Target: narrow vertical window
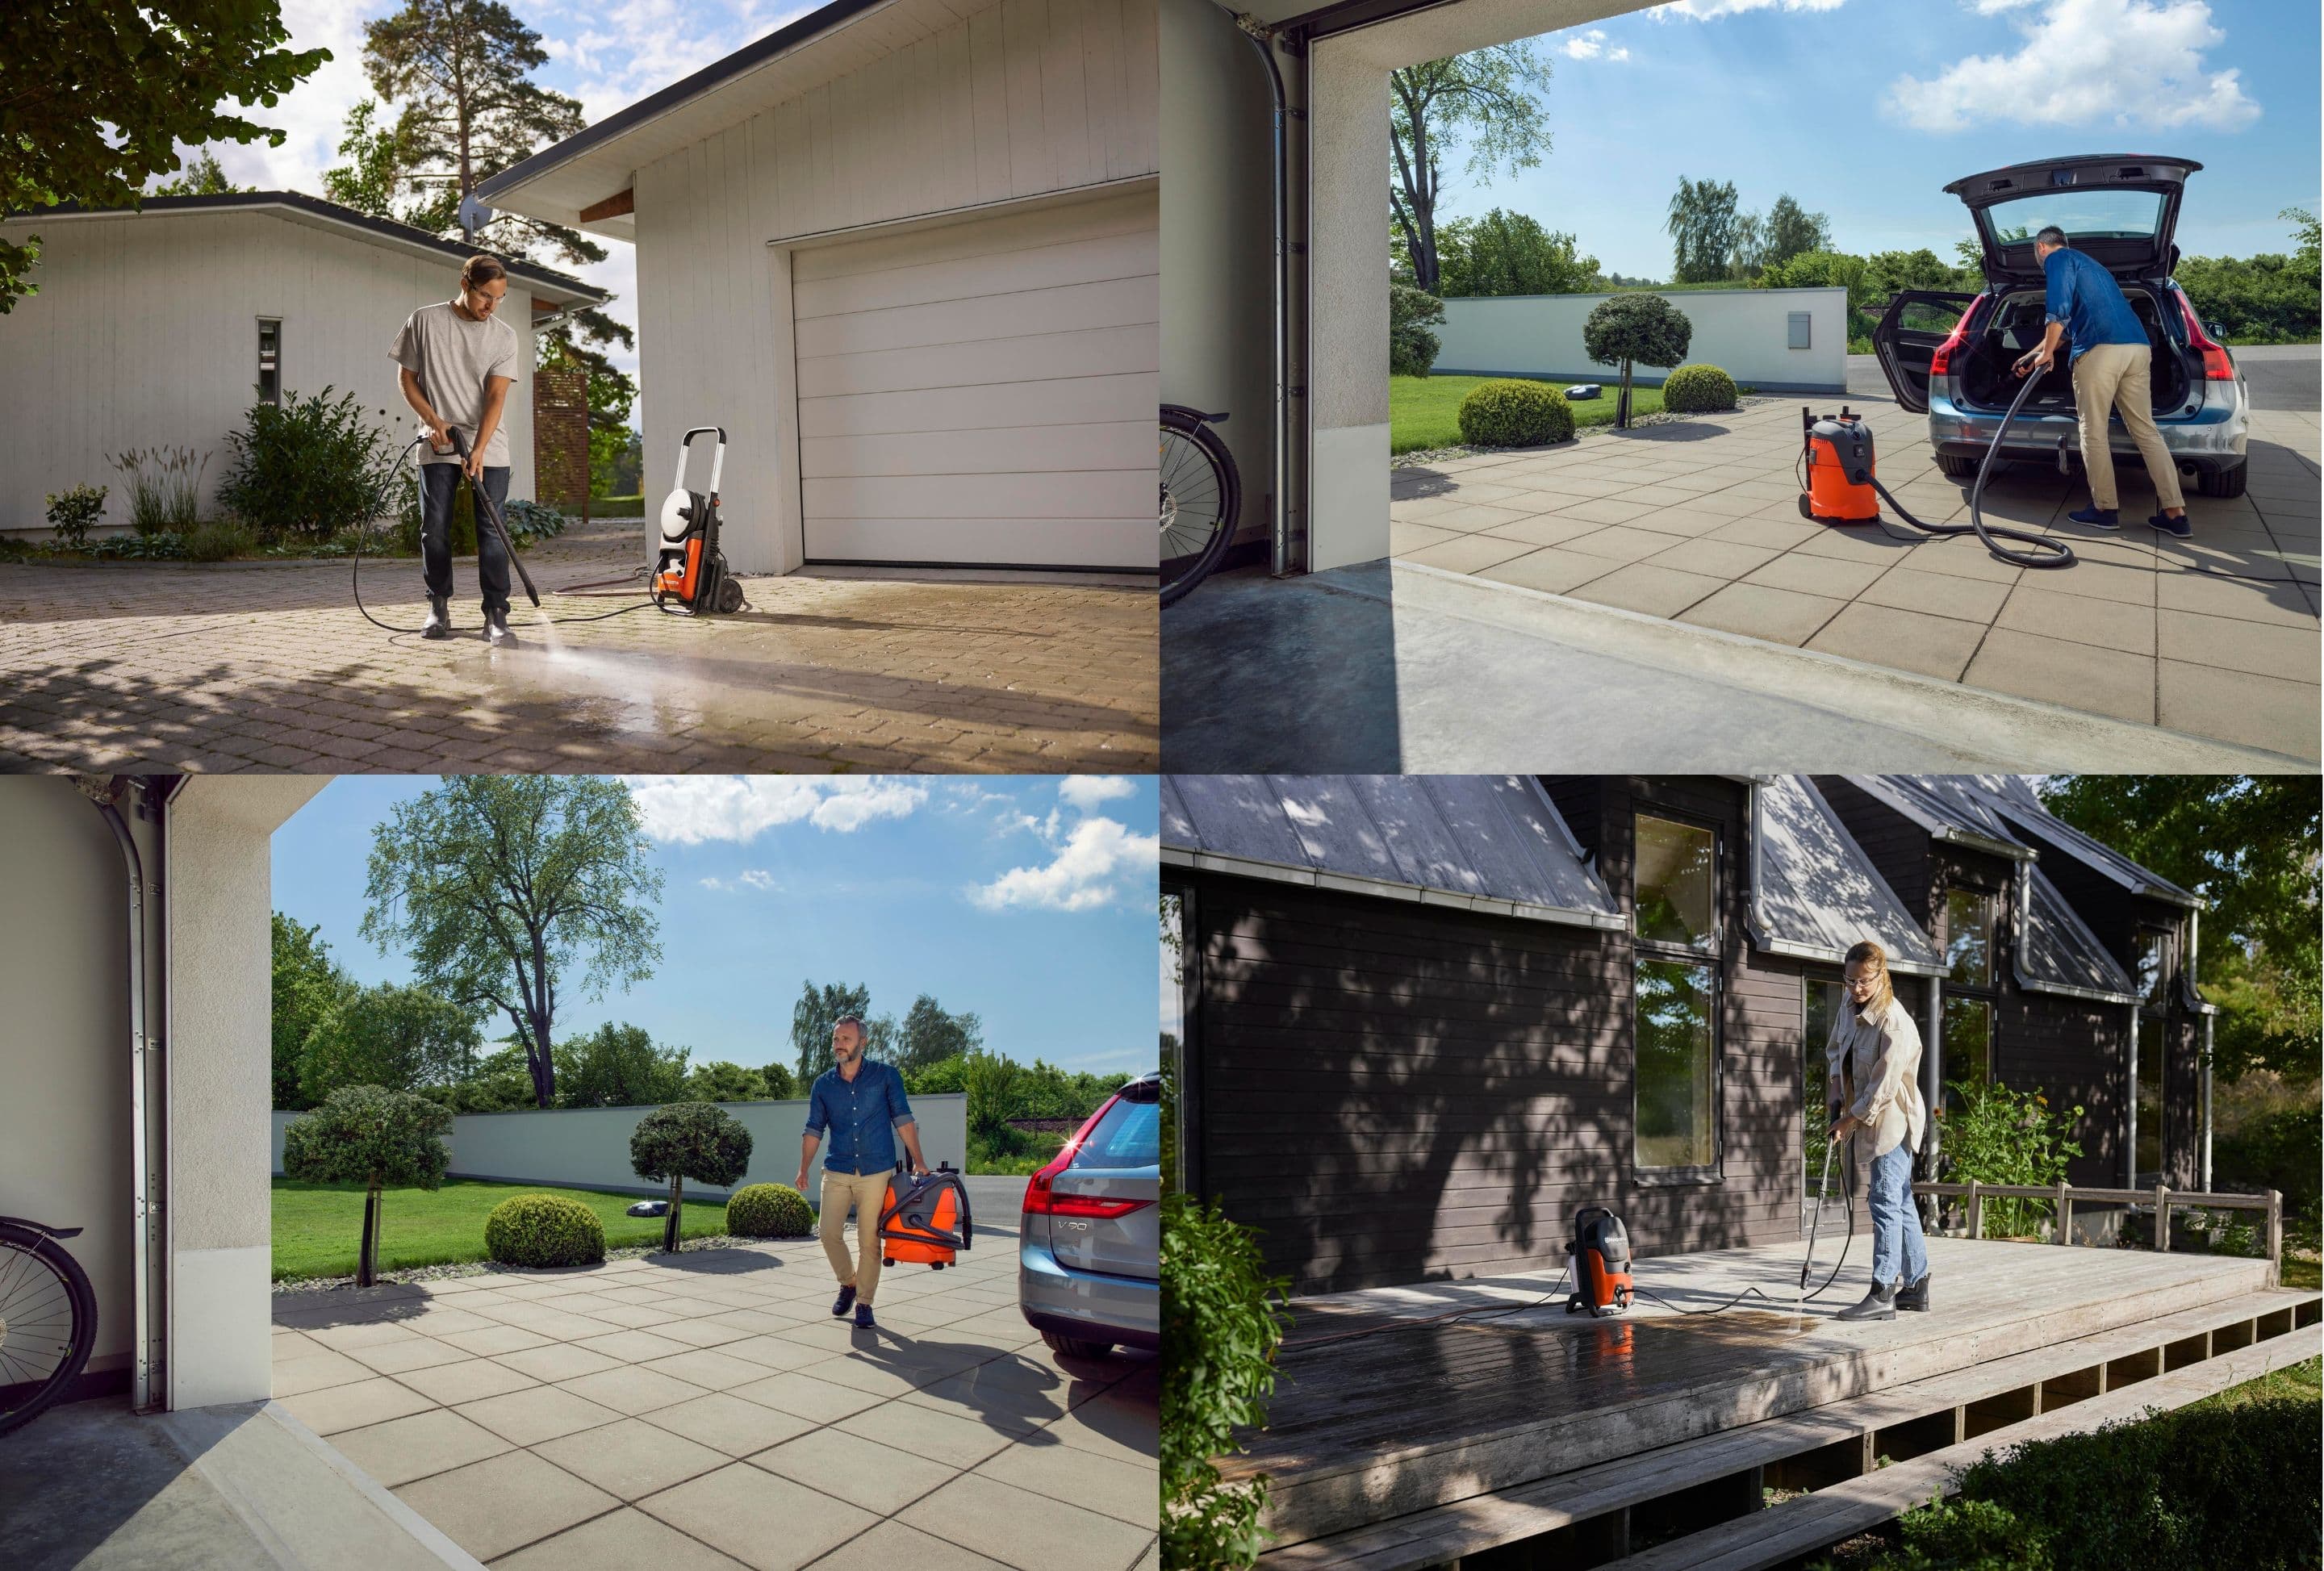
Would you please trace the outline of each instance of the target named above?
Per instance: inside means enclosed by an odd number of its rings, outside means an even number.
[[[1717,970],[1710,959],[1719,947],[1715,836],[1706,828],[1641,814],[1634,821],[1634,1159],[1638,1169],[1715,1171],[1717,1165]]]
[[[281,404],[281,319],[258,319],[258,363],[257,394],[259,402],[273,405]]]

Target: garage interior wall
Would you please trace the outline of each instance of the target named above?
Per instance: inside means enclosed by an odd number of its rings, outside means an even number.
[[[39,289],[0,319],[0,429],[8,432],[9,461],[0,465],[0,530],[47,530],[45,495],[79,485],[107,485],[106,525],[127,526],[127,488],[107,455],[177,446],[208,455],[202,504],[210,509],[232,456],[226,434],[241,430],[256,392],[258,319],[281,319],[281,387],[288,393],[351,392],[403,440],[415,431],[387,351],[412,310],[450,298],[456,287],[457,262],[421,258],[263,211],[159,212],[0,225],[0,236],[17,243],[38,233],[42,254],[32,275]],[[533,496],[531,295],[514,279],[501,313],[519,336],[524,374],[506,405],[513,498]]]
[[[802,562],[797,439],[789,397],[789,267],[776,245],[926,215],[951,214],[1153,177],[1159,171],[1156,0],[1005,0],[947,29],[637,171],[634,186],[642,382],[657,391],[644,403],[644,441],[651,488],[672,459],[680,432],[696,425],[723,425],[731,443],[723,485],[728,557],[742,572],[789,572]]]
[[[53,776],[0,778],[0,996],[9,1000],[9,1029],[0,1032],[0,1083],[7,1086],[5,1117],[0,1117],[0,1211],[55,1226],[85,1229],[65,1245],[91,1278],[99,1325],[88,1372],[115,1375],[125,1391],[133,1342],[133,1216],[126,873],[116,841],[96,809],[68,778]],[[139,826],[140,849],[151,871],[153,846]],[[149,901],[149,932],[159,930]]]
[[[1274,438],[1271,171],[1272,106],[1266,70],[1255,50],[1215,0],[1161,0],[1161,144],[1167,174],[1162,183],[1162,400],[1232,416],[1217,429],[1232,453],[1244,484],[1239,540],[1264,539],[1268,523]]]

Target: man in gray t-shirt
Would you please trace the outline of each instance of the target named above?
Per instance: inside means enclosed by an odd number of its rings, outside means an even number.
[[[508,288],[504,266],[491,256],[477,255],[465,263],[456,297],[414,311],[391,347],[404,396],[419,416],[429,440],[421,462],[423,570],[430,607],[422,636],[436,640],[449,636],[448,601],[453,587],[449,528],[457,484],[465,472],[473,491],[481,485],[496,509],[505,504],[510,475],[509,439],[501,423],[509,391],[520,375],[521,346],[517,333],[495,315]],[[480,582],[488,640],[498,646],[515,642],[507,626],[510,572],[504,547],[479,505],[476,513]],[[447,427],[459,428],[469,444],[465,464],[453,447]]]

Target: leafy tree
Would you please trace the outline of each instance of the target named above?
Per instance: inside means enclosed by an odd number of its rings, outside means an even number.
[[[198,152],[192,161],[181,165],[181,171],[177,178],[158,184],[147,194],[157,197],[197,196],[227,194],[254,189],[235,186],[227,180],[214,154],[205,149]]]
[[[1011,1116],[1023,1116],[1016,1111],[1023,1069],[1004,1056],[982,1050],[962,1056],[962,1087],[967,1095],[966,1120],[969,1137],[990,1145],[1005,1145],[1012,1132],[1007,1123]]]
[[[803,1095],[789,1067],[777,1061],[762,1066],[757,1072],[766,1088],[766,1094],[770,1099],[784,1100],[796,1098]]]
[[[366,1193],[356,1285],[369,1288],[374,1281],[383,1187],[389,1186],[438,1189],[449,1162],[450,1111],[423,1097],[370,1085],[337,1088],[322,1105],[289,1123],[284,1131],[284,1176],[299,1182],[364,1184]]]
[[[1535,217],[1495,208],[1480,218],[1455,219],[1438,230],[1440,278],[1445,298],[1554,294],[1589,291],[1598,280],[1598,259],[1580,254],[1572,234],[1546,231]]]
[[[948,1013],[931,994],[919,994],[905,1015],[898,1038],[896,1063],[899,1068],[909,1071],[975,1049],[982,1045],[981,1020],[974,1012]]]
[[[458,232],[457,205],[481,180],[585,128],[582,105],[577,100],[539,85],[530,74],[549,60],[539,35],[498,0],[404,0],[397,11],[366,23],[364,59],[370,83],[383,101],[401,105],[397,125],[409,174],[439,176],[440,192],[406,219],[447,237]],[[504,254],[538,260],[546,253],[569,264],[601,262],[608,253],[581,231],[513,213],[501,213],[476,233],[476,242]],[[628,381],[593,344],[635,345],[631,328],[600,310],[588,307],[545,336],[603,374]]]
[[[659,898],[664,875],[651,863],[628,784],[603,777],[478,776],[456,777],[394,809],[374,831],[363,934],[383,948],[400,943],[410,952],[417,982],[466,1009],[505,1013],[525,1048],[538,1107],[555,1104],[552,1034],[561,984],[576,968],[582,996],[598,997],[609,983],[625,987],[645,978],[660,955],[650,903]]]
[[[906,1073],[907,1091],[911,1095],[961,1093],[965,1090],[965,1069],[968,1060],[966,1054],[943,1060]]]
[[[2300,248],[2292,258],[2295,270],[2312,282],[2319,279],[2319,263],[2324,263],[2324,255],[2320,255],[2319,231],[2324,229],[2316,215],[2296,207],[2281,209],[2277,217],[2292,223]]]
[[[688,1100],[715,1103],[763,1100],[768,1096],[768,1086],[758,1072],[723,1059],[698,1067],[687,1076],[684,1094]]]
[[[418,189],[410,178],[421,159],[411,133],[401,118],[392,124],[381,124],[382,105],[366,97],[350,107],[337,150],[346,162],[325,171],[322,177],[326,195],[335,202],[369,216],[436,229],[435,224],[417,221],[436,217],[412,198]]]
[[[1392,148],[1396,162],[1390,192],[1392,215],[1405,243],[1416,287],[1441,297],[1435,214],[1442,193],[1444,158],[1456,144],[1466,142],[1468,175],[1482,185],[1504,167],[1510,172],[1536,166],[1552,143],[1539,94],[1546,93],[1552,70],[1534,41],[1526,40],[1396,69],[1390,75]]]
[[[1725,276],[1745,282],[1757,278],[1766,264],[1767,246],[1764,221],[1757,213],[1741,213],[1735,220],[1732,244]]]
[[[474,1072],[479,1036],[473,1015],[425,989],[389,984],[353,991],[318,1021],[303,1044],[300,1087],[309,1105],[324,1101],[339,1087],[368,1084],[393,1091],[412,1092],[461,1083]]]
[[[476,1062],[467,1078],[442,1088],[423,1088],[421,1092],[457,1114],[512,1112],[533,1109],[536,1103],[525,1051],[520,1042],[511,1040]]]
[[[1683,175],[1667,208],[1666,231],[1674,241],[1674,263],[1671,282],[1675,284],[1709,282],[1728,277],[1737,238],[1738,192],[1732,182],[1696,181]]]
[[[704,1102],[682,1102],[657,1109],[642,1117],[633,1131],[630,1145],[634,1172],[649,1182],[669,1181],[670,1196],[662,1248],[674,1252],[678,1247],[684,1183],[687,1178],[724,1189],[737,1184],[747,1170],[753,1142],[750,1132],[724,1110]]]
[[[1444,323],[1445,312],[1442,300],[1419,289],[1392,282],[1389,291],[1389,372],[1391,375],[1428,376],[1441,347],[1441,340],[1430,327]]]
[[[1787,193],[1779,196],[1764,220],[1762,265],[1778,265],[1803,253],[1831,250],[1830,225],[1826,214],[1807,212]]]
[[[559,1105],[569,1107],[636,1106],[678,1101],[687,1093],[688,1049],[681,1047],[658,1048],[641,1027],[607,1022],[588,1035],[558,1044],[556,1056]]]
[[[279,1110],[304,1110],[314,1104],[300,1089],[304,1044],[316,1023],[355,990],[355,984],[329,956],[327,944],[319,938],[319,928],[302,925],[280,912],[272,913],[272,1105]]]
[[[795,1003],[790,1036],[798,1064],[798,1079],[803,1088],[833,1064],[829,1037],[837,1020],[846,1015],[866,1016],[869,1012],[869,985],[827,984],[819,989],[810,981],[806,981],[799,999]]]
[[[269,107],[331,57],[326,49],[294,52],[279,47],[290,39],[276,0],[149,0],[133,6],[102,0],[27,0],[14,8],[0,58],[0,212],[23,214],[69,201],[95,207],[134,207],[148,180],[180,168],[177,148],[220,142],[283,143],[285,132],[221,109],[227,103]],[[27,277],[38,261],[39,236],[19,245],[0,239],[0,315],[35,289]]]
[[[1631,403],[1633,363],[1667,368],[1683,362],[1691,338],[1691,323],[1685,314],[1657,293],[1633,293],[1612,296],[1594,309],[1583,325],[1584,350],[1595,363],[1619,365],[1621,380],[1617,419],[1618,427],[1627,428]]]
[[[2223,1009],[2213,1033],[2217,1071],[2231,1081],[2256,1067],[2273,1069],[2296,1084],[2312,1084],[2319,1077],[2319,988],[2324,988],[2324,968],[2319,968],[2319,786],[2314,780],[2292,776],[2087,775],[2050,779],[2041,788],[2044,805],[2059,817],[2206,900],[2195,973],[2204,996]]]

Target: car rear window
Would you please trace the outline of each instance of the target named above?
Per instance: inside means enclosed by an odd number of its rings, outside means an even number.
[[[1157,1166],[1159,1159],[1159,1104],[1152,1102],[1136,1102],[1117,1098],[1105,1111],[1069,1165],[1073,1167],[1111,1169]]]
[[[2026,241],[2044,227],[2054,225],[2064,231],[2070,241],[2153,238],[2160,229],[2163,196],[2151,190],[2092,189],[2048,191],[1996,204],[1979,214],[1989,237],[1997,244]]]

